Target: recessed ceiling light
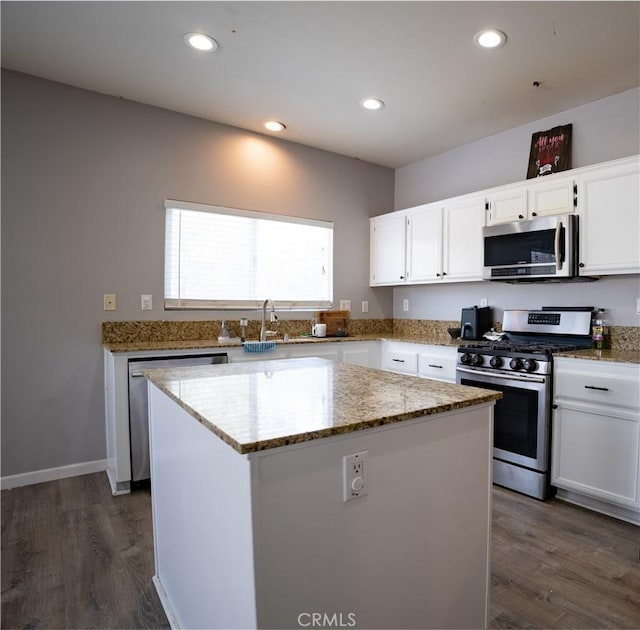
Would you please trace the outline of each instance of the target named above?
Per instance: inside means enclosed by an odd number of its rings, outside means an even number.
[[[286,125],[278,121],[271,120],[264,123],[265,128],[266,128],[271,131],[278,132],[282,131],[286,129]]]
[[[379,99],[372,98],[368,98],[361,101],[361,106],[366,109],[371,110],[378,110],[384,107],[384,102]]]
[[[497,48],[503,45],[506,41],[506,35],[501,31],[494,29],[488,29],[476,33],[473,39],[476,45],[482,48]]]
[[[200,51],[209,52],[215,52],[218,47],[218,42],[207,34],[191,32],[184,35],[184,41],[192,47]]]

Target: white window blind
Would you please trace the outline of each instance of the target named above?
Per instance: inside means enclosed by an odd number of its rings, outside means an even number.
[[[166,212],[165,253],[165,309],[258,309],[266,298],[271,298],[279,309],[303,309],[331,308],[333,296],[333,223],[222,207],[167,200],[165,204]]]

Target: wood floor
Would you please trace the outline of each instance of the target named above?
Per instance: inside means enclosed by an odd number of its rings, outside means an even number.
[[[169,627],[150,579],[153,572],[152,532],[149,491],[139,490],[129,495],[112,497],[104,472],[80,477],[2,491],[1,626],[4,630],[15,628],[165,628]],[[601,629],[640,629],[640,528],[554,500],[544,503],[498,488],[494,491],[490,628]]]

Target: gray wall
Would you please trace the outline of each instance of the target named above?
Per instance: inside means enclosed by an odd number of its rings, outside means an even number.
[[[273,138],[3,70],[2,89],[2,476],[105,458],[101,324],[102,320],[232,318],[228,313],[170,312],[162,311],[163,280],[164,198],[170,198],[335,221],[334,299],[351,299],[358,317],[360,300],[369,299],[369,318],[392,316],[392,292],[375,292],[368,287],[368,217],[388,211],[393,203],[393,170]],[[118,310],[112,314],[102,310],[103,293],[116,293]],[[140,312],[140,293],[153,294],[154,311]]]
[[[449,152],[397,169],[395,184],[395,210],[525,179],[532,133],[563,124],[573,123],[573,167],[580,167],[640,153],[640,89],[633,89],[458,148]],[[624,326],[639,326],[640,319],[636,313],[636,299],[640,297],[640,279],[636,275],[600,279],[595,283],[514,285],[500,283],[478,282],[436,286],[403,287],[394,289],[394,317],[457,320],[461,308],[478,304],[481,298],[487,298],[495,310],[496,321],[500,321],[504,308],[538,308],[545,305],[586,305],[603,306],[610,310],[612,324]],[[403,299],[409,299],[409,312],[402,311]]]
[[[532,134],[559,125],[572,123],[572,167],[577,168],[640,153],[640,89],[634,89],[539,120],[526,125],[467,144],[447,152],[397,169],[395,179],[395,209],[397,210],[526,179],[527,168]]]

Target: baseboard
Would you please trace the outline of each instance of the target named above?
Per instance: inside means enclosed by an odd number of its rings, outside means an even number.
[[[556,498],[575,505],[598,512],[607,516],[615,518],[640,526],[640,512],[625,507],[617,506],[601,500],[568,490],[558,488]]]
[[[152,580],[166,616],[172,630],[180,630],[180,625],[174,613],[166,593],[158,576],[154,574]]]
[[[24,486],[88,474],[105,471],[107,467],[107,460],[97,460],[86,462],[53,468],[7,476],[0,478],[0,489],[4,490]]]

